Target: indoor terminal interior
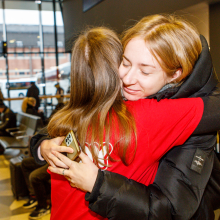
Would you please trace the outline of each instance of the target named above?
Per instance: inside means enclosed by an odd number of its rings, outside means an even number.
[[[15,130],[6,129],[2,134],[1,129],[3,122],[3,115],[1,111],[0,124],[0,220],[50,219],[51,215],[50,186],[48,192],[47,205],[39,215],[36,211],[38,203],[35,195],[31,196],[21,165],[23,160],[32,156],[30,152],[30,138],[47,124],[52,114],[67,103],[70,97],[71,79],[71,48],[78,33],[87,26],[106,26],[112,28],[119,34],[124,30],[143,17],[151,14],[166,13],[173,13],[182,16],[194,24],[207,41],[209,46],[215,71],[220,79],[220,0],[156,0],[152,1],[146,0],[0,0],[0,112],[3,105],[11,110],[15,116],[14,126]],[[38,98],[32,99],[30,88],[37,88],[39,92]],[[34,116],[25,109],[30,105],[38,112]],[[215,213],[215,220],[220,220],[220,208]],[[219,154],[219,137],[215,149]],[[50,180],[46,182],[50,185]]]

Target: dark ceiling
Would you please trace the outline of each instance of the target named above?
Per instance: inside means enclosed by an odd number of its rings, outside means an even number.
[[[72,44],[71,43],[77,34],[88,25],[97,26],[103,25],[108,26],[120,33],[125,29],[141,18],[150,14],[163,13],[173,13],[178,10],[184,9],[197,4],[204,3],[210,4],[212,3],[219,2],[220,0],[209,0],[205,1],[197,0],[103,0],[98,4],[87,11],[83,13],[83,0],[63,0],[63,12],[65,33],[66,45],[66,49],[69,50]]]

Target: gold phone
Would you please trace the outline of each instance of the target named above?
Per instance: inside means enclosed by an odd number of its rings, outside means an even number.
[[[61,145],[62,146],[66,146],[70,147],[75,151],[72,153],[66,153],[66,155],[69,159],[74,160],[77,158],[81,151],[81,149],[78,143],[73,131],[70,131],[66,136],[63,141]]]

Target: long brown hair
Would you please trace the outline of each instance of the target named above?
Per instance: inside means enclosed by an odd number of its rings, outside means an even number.
[[[83,150],[85,150],[85,145],[87,141],[91,146],[91,151],[94,161],[98,163],[98,157],[95,142],[98,142],[103,149],[103,141],[107,147],[107,153],[111,160],[113,160],[109,154],[109,144],[112,134],[115,139],[117,149],[120,157],[125,164],[129,164],[133,159],[127,157],[127,150],[136,134],[135,122],[131,114],[128,110],[122,99],[120,81],[118,74],[118,69],[121,61],[122,53],[122,48],[121,43],[116,34],[109,29],[100,27],[87,30],[79,36],[74,45],[72,50],[71,71],[71,90],[69,103],[62,109],[53,116],[48,126],[48,132],[51,137],[63,136],[67,134],[69,130],[73,130],[79,141]],[[136,151],[136,144],[133,150]]]
[[[144,17],[135,25],[131,28],[124,32],[122,40],[123,47],[124,49],[130,40],[136,37],[140,37],[144,39],[148,48],[160,65],[161,67],[168,76],[172,76],[178,69],[182,69],[182,75],[175,80],[176,84],[181,81],[192,72],[194,66],[202,50],[202,46],[199,34],[196,28],[190,23],[181,17],[174,15],[158,14]]]

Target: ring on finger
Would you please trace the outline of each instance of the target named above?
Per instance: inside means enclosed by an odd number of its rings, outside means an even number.
[[[62,175],[64,175],[65,169],[63,169]]]

